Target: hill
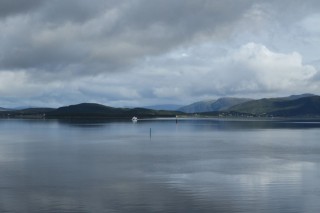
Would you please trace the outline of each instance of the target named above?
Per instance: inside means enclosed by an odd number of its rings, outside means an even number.
[[[24,109],[18,110],[9,109],[11,110],[0,111],[0,117],[4,117],[19,118],[37,118],[44,117],[46,113],[47,113],[56,109],[53,108],[28,108]]]
[[[320,116],[320,96],[313,95],[299,98],[287,98],[289,97],[281,98],[274,98],[255,100],[244,103],[230,108],[229,110],[244,113],[248,113],[253,114],[259,116],[281,116],[285,117],[300,116],[308,117],[311,116]]]
[[[284,97],[281,99],[294,100],[301,98],[315,96],[314,94],[306,93],[305,94],[297,95],[293,95],[286,97]]]
[[[217,100],[204,101],[196,102],[192,104],[179,108],[178,111],[181,111],[187,113],[200,113],[205,112],[220,111],[224,111],[229,109],[231,107],[251,100],[253,99],[239,98],[223,97],[225,98],[220,98]]]
[[[233,117],[253,117],[258,116],[267,117],[271,116],[286,117],[320,117],[320,96],[309,94],[304,94],[300,95],[292,95],[287,97],[275,98],[267,98],[256,100],[241,98],[221,98],[216,100],[196,102],[190,105],[178,109],[185,112],[166,110],[158,110],[142,108],[117,108],[94,103],[85,103],[61,107],[57,109],[53,108],[30,108],[17,110],[0,108],[0,117],[5,118],[44,118],[42,117],[51,118],[131,118],[136,115],[139,118],[170,117],[174,117],[177,115],[188,115],[184,113],[196,113],[200,116],[217,116],[222,117],[226,116]],[[162,107],[170,107],[167,105],[162,105]]]
[[[95,118],[130,118],[136,115],[138,118],[161,117],[175,117],[178,112],[173,111],[155,110],[140,108],[128,109],[130,108],[116,108],[94,103],[84,103],[80,104],[62,107],[47,113],[45,117],[52,118],[80,118],[84,117],[86,118],[90,117]]]

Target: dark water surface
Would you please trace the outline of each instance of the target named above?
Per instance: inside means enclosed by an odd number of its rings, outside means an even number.
[[[147,120],[136,123],[129,122],[32,120],[0,120],[0,212],[154,212],[282,212],[286,213],[303,212],[315,213],[320,211],[320,123],[313,122],[245,121],[192,120],[181,120],[176,124],[175,120]],[[152,137],[148,134],[152,127]]]

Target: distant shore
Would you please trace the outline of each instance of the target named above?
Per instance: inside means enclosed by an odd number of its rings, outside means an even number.
[[[138,120],[142,121],[145,120],[171,120],[175,121],[190,120],[208,120],[231,121],[272,121],[279,122],[283,121],[292,122],[320,122],[320,117],[246,117],[228,116],[224,117],[220,116],[202,116],[185,115],[181,116],[173,117],[175,116],[168,117],[170,116],[164,117],[138,117]],[[93,116],[66,116],[62,117],[56,116],[58,117],[52,116],[48,117],[41,115],[19,115],[15,116],[7,117],[1,115],[0,120],[15,119],[23,119],[46,120],[101,120],[116,121],[120,121],[118,120],[124,121],[128,120],[131,121],[132,117],[115,117]]]

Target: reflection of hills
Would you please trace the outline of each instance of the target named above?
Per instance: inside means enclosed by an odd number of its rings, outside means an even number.
[[[207,119],[179,120],[178,123],[180,130],[185,128],[186,129],[190,129],[191,132],[194,129],[202,131],[236,131],[259,129],[290,129],[313,128],[320,128],[320,119],[314,120],[311,122],[307,118],[306,120],[284,119],[269,119],[253,119],[249,120],[247,119]]]

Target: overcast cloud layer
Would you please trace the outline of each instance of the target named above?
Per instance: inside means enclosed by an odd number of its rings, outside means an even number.
[[[54,0],[0,0],[0,107],[27,106],[58,106],[84,102],[96,102],[113,106],[137,106],[169,103],[176,104],[185,104],[199,100],[216,98],[222,96],[247,97],[266,97],[305,93],[320,94],[320,0],[266,0],[141,0],[130,1],[108,0],[70,0],[66,1]]]

